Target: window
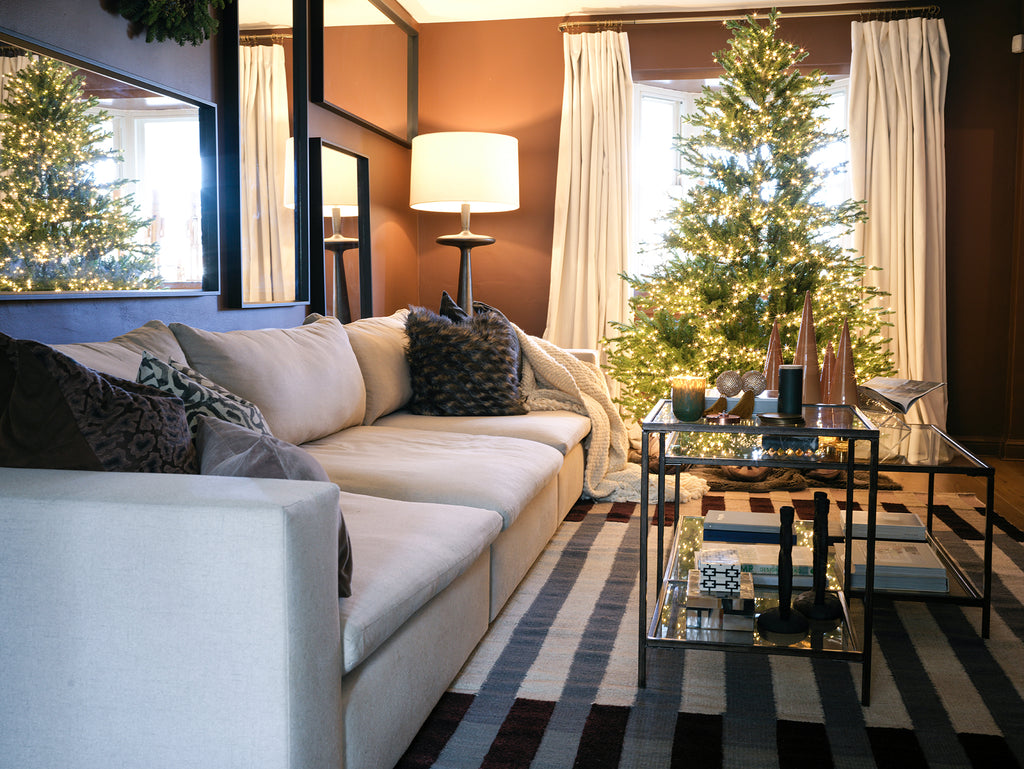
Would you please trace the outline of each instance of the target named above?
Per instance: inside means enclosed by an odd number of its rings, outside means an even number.
[[[688,137],[695,130],[684,122],[683,118],[691,112],[705,82],[713,87],[713,81],[680,81],[678,85],[689,90],[678,90],[643,84],[635,84],[633,183],[633,245],[630,262],[630,273],[638,275],[647,275],[671,254],[661,246],[669,225],[664,218],[687,193],[695,181],[682,172],[683,158],[676,148],[676,137]],[[826,131],[846,130],[849,79],[835,79],[828,91],[833,97],[828,109]],[[851,197],[850,173],[846,170],[829,178],[821,197],[822,202],[836,204]],[[821,165],[834,166],[849,160],[849,141],[842,141],[822,150],[815,159]]]

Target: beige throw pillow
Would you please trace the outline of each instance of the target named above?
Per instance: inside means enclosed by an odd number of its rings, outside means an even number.
[[[324,317],[312,323],[294,328],[215,332],[196,329],[181,323],[172,323],[170,327],[188,358],[189,365],[232,392],[256,405],[262,413],[275,436],[296,445],[321,438],[362,422],[366,398],[362,374],[344,328],[336,318]]]
[[[390,316],[360,319],[345,326],[363,376],[366,392],[366,407],[363,424],[369,425],[382,416],[389,414],[405,406],[413,396],[409,368],[405,353],[408,340],[405,329],[409,309],[402,309]]]
[[[186,357],[170,328],[160,320],[152,320],[137,328],[104,342],[51,345],[54,349],[70,357],[78,363],[101,373],[135,381],[144,350],[163,361],[172,360],[186,364]]]

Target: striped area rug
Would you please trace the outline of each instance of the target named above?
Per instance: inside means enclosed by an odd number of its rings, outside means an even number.
[[[579,504],[570,514],[398,764],[398,769],[513,769],[709,767],[759,768],[894,767],[1024,767],[1024,551],[1022,532],[1008,526],[996,532],[991,639],[980,638],[980,608],[878,599],[871,706],[860,706],[860,664],[841,661],[699,650],[649,650],[648,687],[636,687],[639,515],[636,503]],[[939,494],[936,527],[944,543],[980,585],[982,522],[975,497]],[[803,517],[811,515],[812,492],[753,495],[728,491],[684,505],[684,516],[723,508],[771,511],[792,503]],[[924,494],[885,492],[879,500],[887,509],[910,509],[924,516]],[[845,492],[832,495],[838,505]]]

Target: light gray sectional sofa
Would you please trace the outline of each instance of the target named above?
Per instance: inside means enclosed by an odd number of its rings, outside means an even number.
[[[403,412],[412,390],[403,347],[404,313],[347,324],[323,317],[295,329],[213,332],[155,321],[107,343],[57,346],[63,353],[98,371],[134,380],[142,352],[180,361],[258,406],[275,436],[304,447],[325,469],[332,483],[235,477],[0,468],[0,763],[14,767],[197,767],[386,769],[393,766],[582,491],[587,417],[559,411],[488,417],[426,417]],[[352,596],[338,598],[338,507],[352,543]]]

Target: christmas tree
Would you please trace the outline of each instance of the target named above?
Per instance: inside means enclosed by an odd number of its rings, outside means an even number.
[[[711,382],[724,370],[762,370],[773,322],[778,321],[786,362],[792,359],[806,291],[811,292],[819,350],[839,336],[844,319],[849,319],[858,378],[891,372],[891,352],[884,347],[880,331],[885,322],[881,291],[861,285],[866,267],[861,256],[839,242],[864,215],[861,202],[849,200],[830,206],[818,196],[826,179],[843,167],[822,167],[814,155],[843,136],[826,130],[823,110],[830,98],[823,88],[832,82],[819,71],[804,75],[797,68],[807,52],[776,37],[778,13],[773,10],[763,27],[755,17],[727,23],[733,33],[728,49],[714,55],[724,70],[719,89],[705,86],[688,123],[696,128],[692,136],[677,143],[695,185],[668,216],[670,228],[664,242],[670,257],[649,276],[623,276],[633,288],[631,323],[613,323],[619,336],[606,340],[610,373],[622,385],[619,402],[638,420],[666,393],[668,377],[681,372],[706,376]]]
[[[0,291],[90,291],[158,288],[162,282],[156,270],[156,244],[138,241],[137,236],[151,222],[140,216],[132,195],[121,191],[127,179],[104,183],[96,181],[96,165],[106,160],[120,161],[119,153],[106,148],[112,135],[103,127],[108,118],[95,97],[84,97],[83,81],[69,66],[45,57],[32,57],[29,64],[6,78],[6,95],[0,106],[0,212]]]

